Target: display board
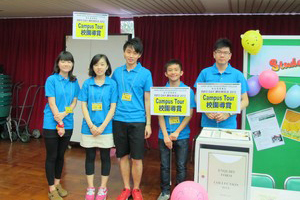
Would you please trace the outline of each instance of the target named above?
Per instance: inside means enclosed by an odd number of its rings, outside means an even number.
[[[254,146],[253,163],[253,173],[265,173],[271,175],[275,179],[276,187],[282,189],[286,178],[290,176],[300,176],[300,158],[299,153],[300,147],[300,143],[294,140],[284,137],[284,145],[260,151],[258,151]],[[262,110],[268,108],[273,107],[278,121],[279,126],[281,126],[287,107],[284,101],[281,103],[276,105],[269,103],[267,96],[268,90],[261,87],[261,91],[255,97],[249,97],[249,105],[243,114],[242,125],[244,129],[250,130],[249,124],[246,118],[246,114]],[[296,46],[300,47],[300,36],[263,36],[263,46],[268,46],[272,48],[280,48],[281,53],[285,51],[284,46]],[[300,83],[299,73],[296,77],[279,76],[280,81],[284,81],[286,85],[287,90],[294,85]],[[248,79],[253,75],[250,75],[251,67],[251,55],[244,51],[244,74]],[[300,107],[291,110],[293,110],[300,113]],[[283,62],[291,62],[292,57]],[[299,51],[296,55],[300,55]],[[300,66],[295,66],[299,68]]]
[[[127,40],[131,37],[131,34],[121,34],[117,35],[109,35],[107,40],[84,40],[72,39],[72,36],[66,36],[66,44],[65,42],[66,47],[65,49],[73,54],[75,62],[73,74],[78,78],[79,85],[81,87],[84,81],[89,78],[88,74],[88,70],[90,62],[93,56],[97,54],[105,54],[108,58],[111,64],[112,72],[116,68],[124,64],[125,62],[123,55],[123,46]],[[73,134],[71,140],[73,142],[80,142],[81,138],[81,128],[83,116],[81,109],[81,103],[79,100],[74,112],[74,128]]]

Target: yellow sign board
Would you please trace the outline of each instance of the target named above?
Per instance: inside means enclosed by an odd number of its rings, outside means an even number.
[[[238,95],[236,94],[231,94],[213,93],[201,93],[200,98],[200,104],[201,110],[205,111],[218,112],[222,111],[229,112],[235,112],[237,109],[238,99]]]
[[[150,107],[151,115],[177,116],[189,116],[190,114],[190,88],[188,87],[151,87],[150,94]]]
[[[106,40],[108,39],[108,14],[97,13],[77,12],[73,12],[73,30],[72,35],[73,39],[77,39]]]
[[[107,28],[104,23],[97,23],[81,22],[77,22],[76,25],[76,37],[79,38],[101,38],[103,39],[105,37],[106,29]]]
[[[187,102],[186,98],[182,97],[155,97],[154,100],[154,112],[157,113],[168,115],[170,114],[174,114],[179,113],[177,114],[183,115],[186,113],[187,103]]]
[[[241,91],[241,84],[239,83],[197,83],[197,112],[210,113],[208,112],[223,113],[240,113]]]

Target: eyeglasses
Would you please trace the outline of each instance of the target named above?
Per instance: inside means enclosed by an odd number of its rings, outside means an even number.
[[[231,52],[225,51],[216,50],[215,53],[219,55],[223,55],[227,56],[231,54]]]

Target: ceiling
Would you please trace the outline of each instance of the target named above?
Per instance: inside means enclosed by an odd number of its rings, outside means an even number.
[[[300,0],[0,0],[0,18],[23,17],[53,17],[72,16],[73,11],[101,13],[107,13],[113,16],[128,17],[143,15],[156,15],[205,14],[230,14],[253,13],[269,13],[280,14],[284,13],[289,14],[300,14]]]

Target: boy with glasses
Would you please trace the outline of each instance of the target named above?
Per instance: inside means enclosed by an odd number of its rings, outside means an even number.
[[[241,83],[241,110],[247,107],[249,103],[247,92],[249,90],[247,82],[245,78],[242,73],[238,70],[234,68],[228,63],[231,58],[232,54],[232,46],[231,41],[225,38],[220,38],[222,39],[217,40],[214,46],[214,50],[213,55],[216,62],[213,66],[203,69],[199,75],[194,85],[195,89],[197,87],[197,83],[201,82],[212,83]],[[202,113],[201,127],[216,127],[221,128],[236,129],[237,127],[236,115],[232,115],[229,113]]]

